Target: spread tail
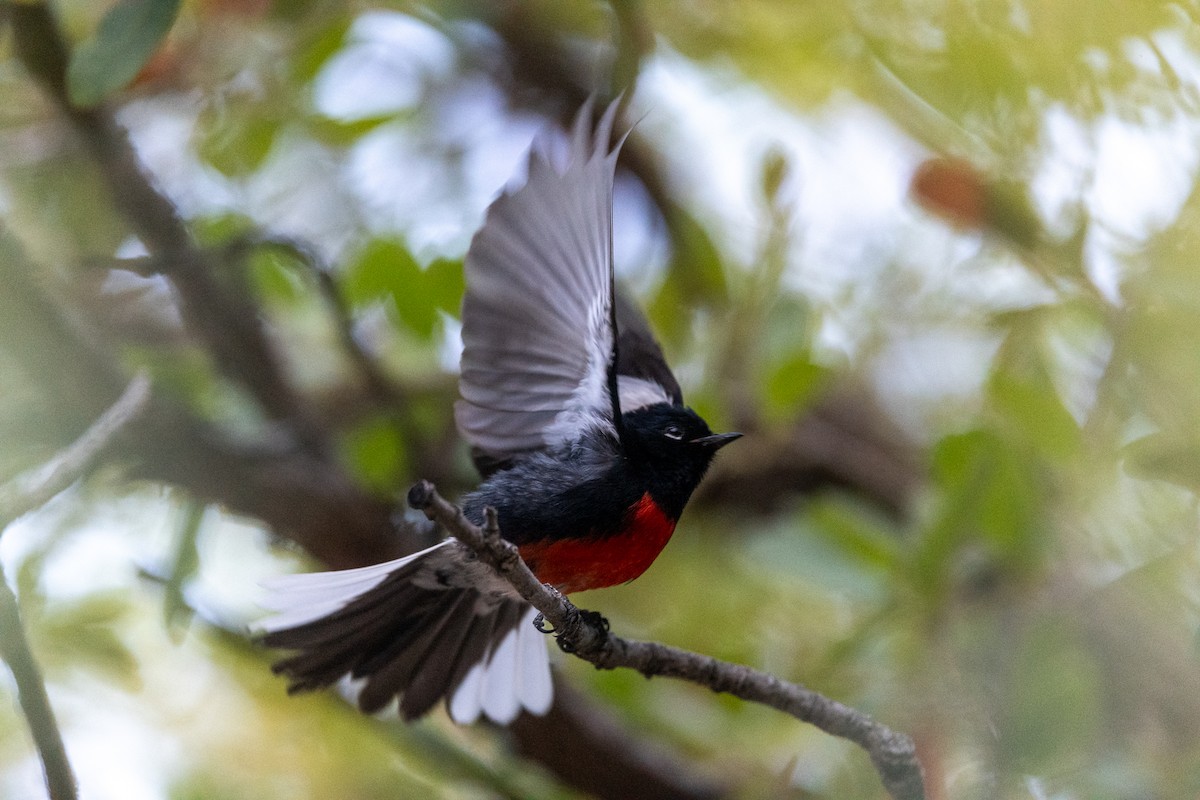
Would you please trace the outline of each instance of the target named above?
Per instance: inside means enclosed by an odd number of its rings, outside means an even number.
[[[274,665],[274,671],[290,678],[289,693],[329,687],[347,675],[361,686],[356,703],[367,714],[379,711],[398,695],[400,714],[407,720],[419,718],[445,697],[451,718],[462,725],[476,721],[481,714],[502,725],[511,722],[522,709],[538,715],[547,712],[553,696],[545,637],[531,625],[536,612],[484,566],[467,558],[461,545],[452,539],[396,561],[353,570],[285,576],[264,585],[271,593],[264,605],[279,613],[256,624],[264,645],[295,652]]]

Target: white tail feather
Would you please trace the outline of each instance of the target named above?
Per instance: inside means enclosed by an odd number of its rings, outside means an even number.
[[[520,705],[532,714],[543,715],[549,710],[553,697],[553,685],[549,665],[549,656],[546,643],[547,636],[534,628],[533,621],[537,614],[537,609],[530,607],[516,630],[518,654],[516,681],[516,692]]]
[[[454,694],[451,700],[449,711],[451,717],[457,724],[470,724],[475,722],[478,718],[482,709],[481,690],[485,668],[482,662],[473,665]]]
[[[511,723],[522,709],[536,715],[547,713],[553,698],[553,686],[545,637],[532,626],[537,609],[528,608],[516,628],[508,633],[497,647],[492,650],[484,660],[472,668],[451,699],[450,716],[459,724],[471,724],[482,714],[501,725]]]
[[[517,631],[514,629],[506,634],[491,655],[486,668],[481,692],[483,712],[491,719],[501,724],[509,724],[517,715],[521,707],[517,696],[518,668]]]
[[[256,633],[269,633],[294,627],[313,621],[336,611],[377,586],[395,570],[450,544],[453,540],[447,539],[429,548],[399,559],[365,567],[340,571],[285,575],[263,581],[262,585],[270,594],[259,602],[262,607],[280,613],[255,622],[252,627]]]

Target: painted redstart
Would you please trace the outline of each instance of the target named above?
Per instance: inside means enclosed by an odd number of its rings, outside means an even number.
[[[456,420],[485,481],[460,501],[467,518],[482,524],[485,507],[495,508],[503,537],[514,543],[537,578],[567,593],[616,585],[641,576],[666,545],[687,502],[718,450],[741,434],[713,434],[704,420],[683,404],[680,388],[642,314],[614,289],[611,220],[615,162],[623,140],[611,143],[617,104],[610,105],[594,127],[590,100],[573,123],[566,166],[558,169],[541,141],[532,148],[525,186],[498,197],[470,246],[465,263],[466,289],[462,312],[464,346]],[[267,606],[281,613],[258,624],[266,645],[296,651],[273,668],[291,679],[290,692],[323,688],[349,676],[363,711],[379,711],[395,697],[406,720],[422,716],[444,697],[453,720],[469,724],[482,714],[505,725],[523,709],[539,715],[548,709],[553,695],[545,637],[533,625],[535,613],[503,580],[452,538],[414,555],[363,569],[284,577],[273,582]]]

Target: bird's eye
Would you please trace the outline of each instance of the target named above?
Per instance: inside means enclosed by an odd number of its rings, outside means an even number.
[[[671,425],[664,429],[663,433],[668,438],[676,440],[681,440],[683,437],[683,431],[679,426]]]

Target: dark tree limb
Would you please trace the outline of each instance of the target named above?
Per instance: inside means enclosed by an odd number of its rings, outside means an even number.
[[[332,568],[346,568],[376,563],[420,549],[427,544],[412,527],[394,518],[394,503],[363,490],[341,466],[292,447],[232,437],[165,395],[151,397],[138,425],[122,431],[108,452],[124,463],[128,477],[171,484],[233,512],[262,520],[280,536],[292,540]],[[0,349],[38,384],[45,438],[66,441],[111,405],[128,380],[113,357],[76,329],[35,281],[35,268],[17,241],[0,226],[0,318],[6,321],[0,336]]]
[[[42,87],[86,147],[106,183],[115,206],[179,290],[185,322],[207,346],[220,370],[249,390],[270,417],[291,421],[303,442],[314,448],[321,443],[298,397],[285,378],[279,360],[269,344],[255,306],[243,287],[232,286],[219,280],[220,266],[210,253],[198,247],[172,201],[157,188],[142,167],[126,133],[106,107],[78,108],[69,103],[66,82],[68,49],[50,9],[44,3],[0,1],[0,15],[6,16],[13,30],[15,50],[20,62]]]
[[[518,749],[526,755],[536,753],[538,761],[557,774],[572,776],[572,784],[590,796],[606,798],[669,800],[719,800],[737,795],[730,783],[699,769],[680,770],[676,755],[650,741],[636,742],[637,747],[631,747],[630,735],[613,715],[564,680],[555,680],[553,704],[544,718],[522,713],[510,726]],[[561,735],[563,729],[573,732],[569,738]]]
[[[604,625],[596,623],[596,613],[581,611],[556,590],[538,581],[521,559],[516,547],[501,538],[494,511],[489,508],[483,529],[469,522],[458,507],[442,498],[428,481],[419,482],[409,491],[409,502],[467,545],[500,574],[553,626],[554,634],[565,649],[603,669],[632,668],[648,677],[661,676],[677,678],[781,710],[830,734],[850,740],[866,750],[890,795],[897,800],[924,800],[924,783],[913,740],[880,724],[862,712],[761,671],[657,643],[628,640],[610,634]]]
[[[905,519],[926,472],[921,451],[891,422],[865,386],[851,383],[832,387],[786,426],[764,428],[747,433],[747,446],[718,459],[692,501],[698,505],[715,505],[756,514],[773,512],[799,495],[808,495],[834,488],[853,493],[895,519]]]

